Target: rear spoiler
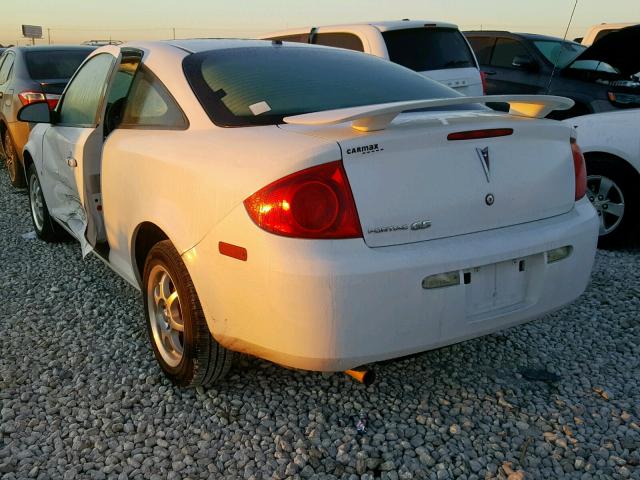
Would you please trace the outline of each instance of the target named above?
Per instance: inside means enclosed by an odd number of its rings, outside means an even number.
[[[368,131],[383,130],[393,121],[396,116],[405,111],[426,108],[446,107],[455,105],[497,103],[508,103],[510,107],[509,114],[532,118],[543,118],[555,110],[566,110],[572,108],[575,102],[565,97],[542,95],[494,95],[492,96],[460,97],[425,100],[416,100],[370,105],[317,112],[286,117],[282,120],[288,124],[317,126],[332,125],[350,121],[354,129],[361,131]]]

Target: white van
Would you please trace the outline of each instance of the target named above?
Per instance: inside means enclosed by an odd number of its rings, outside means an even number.
[[[450,87],[467,96],[484,95],[483,80],[474,52],[455,24],[439,22],[402,20],[342,25],[313,27],[292,29],[270,33],[260,37],[266,39],[315,44],[354,50],[374,55],[402,65]]]

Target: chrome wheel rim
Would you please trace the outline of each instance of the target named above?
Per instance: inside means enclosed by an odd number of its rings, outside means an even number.
[[[618,185],[611,179],[605,176],[599,175],[590,175],[587,177],[588,197],[598,213],[600,224],[599,235],[601,236],[609,234],[619,226],[624,216],[625,204],[624,195]]]
[[[16,176],[15,168],[16,160],[16,153],[14,148],[8,135],[6,135],[4,145],[5,163],[9,174],[10,180],[13,182]]]
[[[44,202],[41,187],[38,179],[36,175],[32,175],[30,179],[29,186],[30,203],[32,216],[35,226],[40,233],[42,231],[44,222]]]
[[[184,322],[180,300],[175,284],[168,271],[162,265],[156,265],[151,270],[147,287],[147,295],[148,311],[153,339],[158,351],[165,362],[171,367],[176,367],[182,360],[184,353]]]

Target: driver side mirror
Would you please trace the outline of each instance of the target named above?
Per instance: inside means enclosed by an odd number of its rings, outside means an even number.
[[[26,105],[19,110],[17,117],[19,121],[34,123],[55,123],[55,113],[50,110],[47,102],[38,102]]]
[[[538,69],[539,67],[537,63],[533,58],[528,55],[519,55],[515,56],[512,62],[512,66],[517,68],[526,69],[524,70],[534,71]]]

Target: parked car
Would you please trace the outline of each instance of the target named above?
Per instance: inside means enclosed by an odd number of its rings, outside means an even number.
[[[28,138],[30,128],[28,124],[17,121],[17,112],[23,106],[33,102],[46,101],[53,109],[69,78],[94,47],[62,46],[50,46],[10,47],[0,57],[0,144],[11,183],[17,187],[24,187],[22,150]]]
[[[585,46],[590,46],[597,41],[612,33],[628,27],[640,24],[640,21],[635,23],[604,23],[594,26],[589,29],[584,37],[574,40]]]
[[[640,27],[632,27],[606,37],[589,48],[576,43],[549,36],[493,31],[464,32],[475,52],[486,79],[487,94],[549,94],[563,96],[573,99],[576,103],[573,109],[555,114],[553,118],[564,118],[593,113],[640,106],[640,79],[633,77],[640,69],[640,61],[637,56],[629,54],[630,45],[636,45],[640,40]]]
[[[483,83],[477,61],[468,43],[456,25],[449,23],[406,19],[399,21],[390,21],[289,29],[265,35],[261,38],[315,44],[348,49],[368,53],[399,64],[446,85],[465,95],[483,95]]]
[[[210,384],[228,371],[233,351],[244,352],[292,367],[311,370],[338,371],[454,343],[528,321],[574,300],[586,287],[594,258],[598,226],[596,212],[586,197],[585,163],[568,124],[536,118],[552,108],[568,108],[572,101],[554,97],[465,97],[440,84],[390,62],[343,49],[255,40],[182,40],[101,47],[76,72],[53,113],[43,103],[22,107],[20,120],[36,123],[24,152],[33,225],[39,238],[53,241],[62,228],[77,238],[86,254],[92,249],[125,279],[142,291],[147,325],[156,358],[166,375],[178,385]],[[509,101],[514,115],[495,112],[477,105],[477,101]],[[451,105],[467,105],[467,112],[444,110]],[[403,114],[404,110],[431,109]]]
[[[638,130],[640,123],[640,110],[634,109],[584,116],[568,120],[568,124],[576,127],[585,156],[587,164],[588,197],[597,210],[600,220],[600,232],[599,246],[607,248],[616,247],[627,244],[632,240],[637,239],[640,227],[640,144]]]

